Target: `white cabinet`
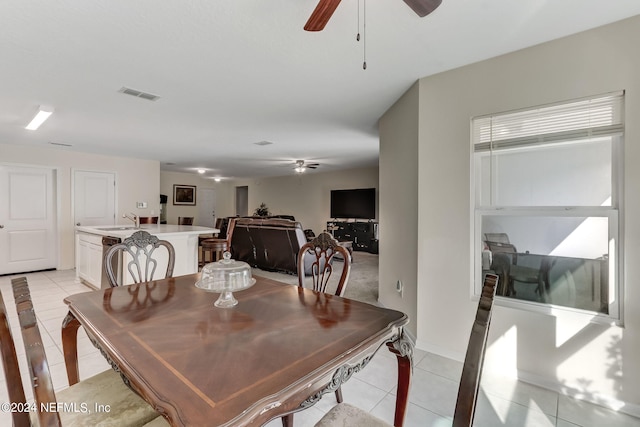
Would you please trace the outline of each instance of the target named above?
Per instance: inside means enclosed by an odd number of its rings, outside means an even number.
[[[79,279],[97,289],[101,288],[102,268],[102,236],[83,233],[76,233],[76,275]]]

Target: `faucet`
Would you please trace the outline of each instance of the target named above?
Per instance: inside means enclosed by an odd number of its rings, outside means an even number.
[[[139,216],[136,215],[132,213],[130,214],[123,214],[122,217],[125,218],[126,218],[134,222],[135,226],[136,229],[140,228],[140,221]]]

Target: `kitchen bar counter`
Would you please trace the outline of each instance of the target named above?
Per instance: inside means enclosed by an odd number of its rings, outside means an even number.
[[[195,235],[215,233],[219,232],[219,230],[212,228],[196,226],[157,224],[141,224],[138,229],[146,231],[163,239],[170,234],[191,235]],[[81,232],[103,236],[121,237],[122,238],[129,236],[138,230],[134,226],[124,225],[108,225],[104,226],[80,226],[76,227],[76,232]]]
[[[218,233],[218,229],[196,226],[157,224],[142,224],[139,228],[127,224],[122,225],[88,226],[76,226],[76,279],[97,289],[107,286],[103,272],[103,238],[110,237],[122,240],[139,230],[144,230],[160,239],[169,241],[174,247],[176,256],[174,270],[174,276],[196,273],[198,269],[198,235]],[[162,263],[166,263],[166,257],[163,261],[161,253],[159,260],[158,271],[162,271]],[[125,283],[131,283],[131,277],[125,277]],[[129,275],[124,271],[125,276]]]

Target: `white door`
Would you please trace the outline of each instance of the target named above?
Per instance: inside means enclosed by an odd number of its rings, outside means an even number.
[[[73,192],[74,202],[74,221],[76,225],[86,226],[107,225],[114,225],[116,217],[115,196],[115,174],[107,172],[79,171],[74,171],[74,188]]]
[[[214,227],[216,218],[215,207],[215,190],[210,188],[200,188],[197,190],[198,210],[198,215],[196,218],[194,225],[209,227]]]
[[[50,168],[7,166],[0,165],[0,274],[7,274],[56,268],[57,264],[56,191],[54,170]]]

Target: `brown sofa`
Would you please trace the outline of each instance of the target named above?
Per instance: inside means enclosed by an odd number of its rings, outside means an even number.
[[[269,271],[285,272],[291,274],[297,274],[297,255],[301,246],[307,242],[301,223],[287,219],[236,218],[231,237],[231,252],[234,259],[246,262],[253,267]],[[309,268],[304,268],[306,272]]]

